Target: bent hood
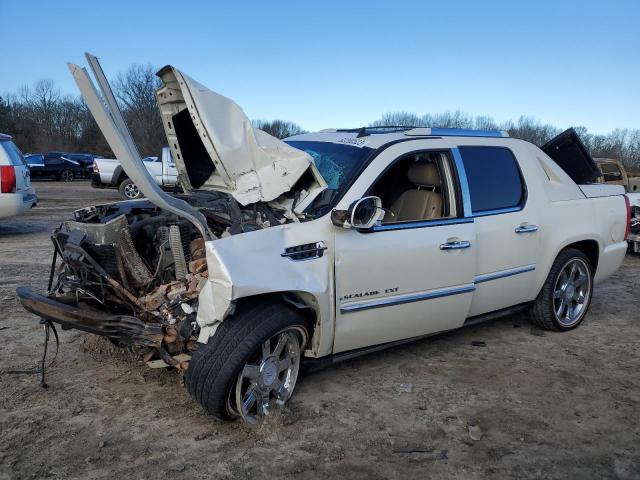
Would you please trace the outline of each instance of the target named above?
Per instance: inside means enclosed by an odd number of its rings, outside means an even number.
[[[210,90],[172,66],[166,66],[157,73],[163,84],[156,94],[168,142],[180,174],[180,181],[187,190],[198,189],[213,189],[231,194],[240,204],[245,205],[261,201],[268,202],[291,190],[306,172],[310,170],[316,187],[326,187],[325,182],[315,168],[309,155],[260,130],[254,128],[242,109],[233,101]]]

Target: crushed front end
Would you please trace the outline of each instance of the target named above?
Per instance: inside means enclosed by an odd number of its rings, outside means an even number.
[[[144,200],[137,200],[81,209],[74,212],[74,219],[63,222],[52,234],[54,253],[47,295],[41,295],[21,286],[16,290],[24,308],[45,320],[60,324],[63,329],[76,329],[104,336],[116,344],[135,348],[150,365],[186,369],[190,355],[198,346],[199,327],[196,321],[199,293],[209,278],[204,239],[193,224]],[[262,203],[243,208],[230,196],[213,192],[196,192],[185,199],[205,216],[209,229],[218,237],[248,232],[287,222],[285,212]]]

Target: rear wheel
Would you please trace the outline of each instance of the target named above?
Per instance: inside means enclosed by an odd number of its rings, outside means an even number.
[[[239,306],[235,314],[224,321],[206,345],[202,345],[194,354],[189,366],[185,383],[190,394],[210,413],[222,419],[242,418],[248,425],[254,426],[277,406],[283,406],[293,394],[299,371],[301,356],[308,339],[307,327],[304,320],[296,311],[286,304],[260,301],[252,301]]]
[[[70,182],[74,180],[74,175],[72,171],[70,170],[63,170],[60,174],[60,181],[66,182]]]
[[[555,260],[550,272],[531,310],[531,316],[534,323],[541,327],[549,330],[564,331],[570,330],[578,326],[584,318],[590,305],[593,288],[593,273],[591,264],[587,256],[582,252],[576,249],[569,248],[562,251]]]
[[[135,199],[142,198],[143,195],[137,186],[131,179],[128,178],[121,182],[118,188],[122,198],[126,200],[131,200]]]

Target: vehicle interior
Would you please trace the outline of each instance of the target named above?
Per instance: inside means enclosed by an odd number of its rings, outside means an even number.
[[[400,158],[385,172],[371,188],[368,194],[378,196],[382,201],[382,205],[386,213],[382,224],[431,220],[455,216],[455,203],[450,172],[449,160],[445,154],[438,152],[425,152]]]

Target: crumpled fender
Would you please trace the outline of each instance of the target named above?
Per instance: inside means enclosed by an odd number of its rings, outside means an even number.
[[[311,349],[316,356],[330,353],[333,341],[334,300],[333,295],[333,252],[334,244],[332,226],[328,216],[308,222],[286,224],[206,242],[206,251],[209,273],[209,280],[200,292],[197,322],[201,329],[198,341],[205,343],[225,318],[233,312],[234,304],[238,299],[267,293],[288,292],[302,293],[306,303],[317,312],[318,320]],[[304,260],[294,260],[283,255],[285,248],[314,243],[323,241],[326,247],[322,257]]]

